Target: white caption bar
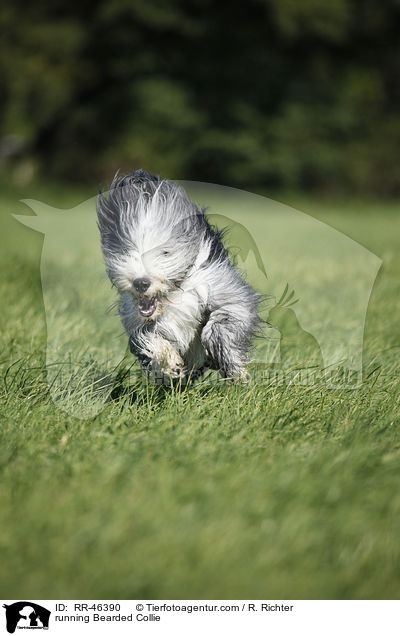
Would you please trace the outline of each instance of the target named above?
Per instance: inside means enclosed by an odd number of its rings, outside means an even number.
[[[166,600],[83,601],[79,600],[18,600],[1,600],[0,634],[12,633],[27,636],[35,630],[37,636],[41,633],[85,635],[98,634],[134,634],[187,636],[187,634],[203,636],[206,629],[207,635],[220,634],[227,630],[232,630],[236,633],[247,633],[280,636],[292,635],[322,636],[344,636],[357,634],[376,636],[379,632],[388,636],[399,633],[400,601],[343,601],[231,600],[227,601],[201,600],[182,601]]]

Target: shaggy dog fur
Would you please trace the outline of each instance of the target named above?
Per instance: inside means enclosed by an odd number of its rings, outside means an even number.
[[[120,294],[119,312],[129,339],[130,348],[153,378],[171,379],[197,377],[208,368],[218,369],[225,378],[245,378],[251,342],[260,325],[258,313],[259,297],[235,267],[222,243],[222,234],[208,223],[205,212],[190,200],[182,188],[171,182],[149,174],[143,170],[138,170],[123,178],[115,177],[108,194],[99,194],[97,209],[102,248],[109,277]]]

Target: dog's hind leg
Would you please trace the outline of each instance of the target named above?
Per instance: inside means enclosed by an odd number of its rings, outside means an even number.
[[[248,352],[251,334],[239,320],[228,313],[221,310],[218,310],[210,314],[210,318],[204,327],[202,333],[201,338],[203,346],[211,362],[212,367],[220,371],[222,377],[247,380],[246,364],[248,363]]]

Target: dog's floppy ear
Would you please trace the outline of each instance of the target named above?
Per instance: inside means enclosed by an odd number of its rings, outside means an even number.
[[[118,210],[113,203],[111,197],[104,192],[100,190],[97,198],[96,211],[97,209],[98,222],[99,228],[102,235],[107,232],[107,228],[109,227],[111,223],[115,222],[116,217],[118,214]]]
[[[132,218],[138,202],[144,196],[152,196],[161,182],[161,178],[140,169],[121,177],[118,171],[114,177],[108,192],[100,191],[97,200],[98,227],[100,231],[103,253],[110,256],[127,252],[132,246],[132,237],[130,232],[132,225]]]
[[[127,254],[134,246],[134,241],[132,237],[133,220],[136,214],[137,207],[143,206],[145,201],[154,196],[163,183],[168,191],[172,184],[163,180],[158,176],[149,173],[142,169],[138,169],[128,175],[120,176],[118,171],[114,177],[108,192],[100,191],[97,200],[98,225],[100,232],[103,252],[106,257],[111,257],[117,254]]]
[[[100,232],[102,249],[105,252],[112,249],[113,240],[116,230],[116,226],[115,222],[116,212],[109,198],[106,194],[100,191],[98,195],[96,207],[98,220],[98,227]]]
[[[122,201],[118,201],[118,192],[114,192],[120,181],[123,181],[119,177],[119,172],[117,172],[114,177],[108,192],[101,189],[99,191],[97,201],[97,211],[99,228],[103,237],[103,232],[107,234],[107,228],[111,229],[109,224],[115,224],[121,214],[119,208]]]
[[[126,252],[127,248],[128,237],[126,231],[126,226],[124,219],[126,212],[127,201],[124,195],[124,189],[118,186],[118,173],[116,174],[108,192],[99,191],[96,208],[97,209],[98,225],[100,231],[102,248],[105,256],[118,254]]]

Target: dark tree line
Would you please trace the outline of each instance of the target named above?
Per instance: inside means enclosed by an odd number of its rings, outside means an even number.
[[[301,188],[372,192],[391,195],[399,193],[400,91],[400,0],[249,0],[245,2],[219,0],[81,0],[78,4],[61,0],[14,1],[0,8],[0,157],[3,167],[10,169],[28,161],[40,171],[72,181],[107,180],[115,170],[141,166],[170,177],[209,181],[248,188]]]

